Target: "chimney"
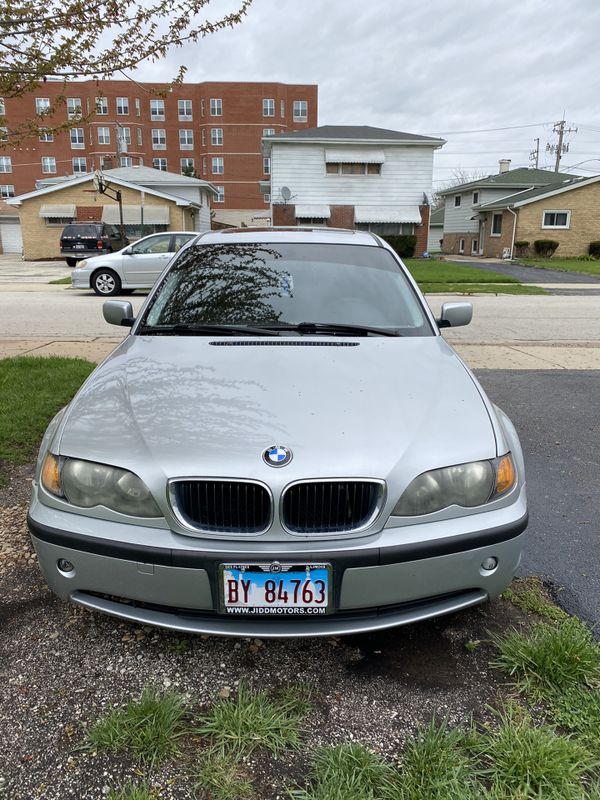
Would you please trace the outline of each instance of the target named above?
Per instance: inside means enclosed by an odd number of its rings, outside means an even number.
[[[499,173],[501,174],[509,171],[510,169],[511,159],[500,159],[499,162]]]

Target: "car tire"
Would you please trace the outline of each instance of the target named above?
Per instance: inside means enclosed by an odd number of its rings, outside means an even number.
[[[91,286],[95,293],[100,296],[107,297],[113,296],[121,292],[121,281],[119,277],[113,270],[107,269],[98,269],[93,275],[91,281]]]
[[[69,267],[75,267],[77,264],[77,259],[70,257],[66,257],[66,262]]]

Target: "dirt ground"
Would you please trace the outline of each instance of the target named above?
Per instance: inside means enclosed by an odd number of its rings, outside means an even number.
[[[309,682],[314,688],[313,709],[305,720],[307,749],[276,758],[259,753],[248,765],[257,785],[257,797],[269,800],[286,796],[286,787],[304,783],[311,746],[357,740],[390,759],[399,753],[406,737],[435,716],[448,718],[450,724],[489,718],[490,710],[509,690],[487,664],[493,652],[487,633],[526,623],[526,618],[507,601],[500,600],[460,614],[377,634],[309,640],[244,640],[202,636],[193,637],[117,621],[62,602],[51,594],[38,571],[26,531],[27,483],[32,469],[22,467],[0,497],[0,796],[16,800],[90,800],[104,797],[111,788],[139,775],[137,764],[130,759],[84,749],[87,726],[147,686],[174,689],[187,695],[192,708],[203,709],[242,680],[256,688],[276,688],[290,683]],[[161,798],[192,800],[196,797],[190,777],[202,743],[190,742],[181,758],[152,770],[149,777]]]

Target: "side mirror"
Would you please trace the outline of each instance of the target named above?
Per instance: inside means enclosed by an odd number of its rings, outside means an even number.
[[[134,321],[134,317],[132,304],[127,301],[119,301],[113,300],[103,302],[103,315],[106,322],[113,325],[131,327]]]
[[[128,246],[127,246],[121,251],[123,255],[131,255],[132,253],[132,248]]]
[[[471,302],[452,302],[450,303],[444,303],[442,306],[440,319],[436,320],[438,327],[442,328],[447,327],[455,327],[468,325],[471,322],[473,314],[473,307]]]

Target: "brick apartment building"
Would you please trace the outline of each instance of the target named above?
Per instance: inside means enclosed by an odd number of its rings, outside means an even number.
[[[86,173],[99,168],[144,165],[173,173],[193,168],[197,177],[210,181],[219,191],[212,203],[216,221],[234,225],[253,224],[270,209],[270,198],[261,193],[260,182],[270,175],[270,160],[261,153],[262,137],[314,127],[317,123],[317,86],[274,83],[237,83],[219,82],[187,83],[177,86],[113,80],[98,81],[89,80],[67,83],[47,81],[37,91],[21,98],[0,100],[0,114],[8,130],[56,103],[59,96],[68,98],[49,119],[49,124],[55,124],[83,113],[90,120],[63,132],[28,140],[15,147],[0,149],[0,200],[32,191],[40,179]],[[165,90],[166,95],[160,98],[155,92]]]

